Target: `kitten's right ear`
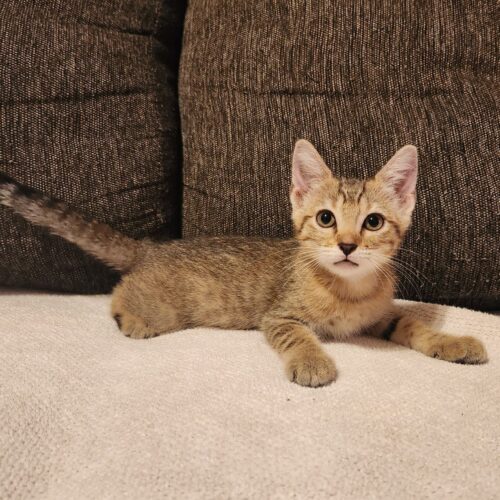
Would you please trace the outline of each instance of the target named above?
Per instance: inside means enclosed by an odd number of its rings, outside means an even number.
[[[332,173],[328,168],[320,155],[311,143],[304,139],[301,139],[296,142],[293,154],[292,167],[292,177],[291,196],[292,202],[300,202],[306,194],[318,184],[327,179],[332,177]]]

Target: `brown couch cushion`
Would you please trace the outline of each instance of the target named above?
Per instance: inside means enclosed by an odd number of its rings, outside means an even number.
[[[176,236],[180,231],[180,191],[181,151],[176,86],[184,7],[184,0],[163,3],[159,0],[51,0],[47,2],[21,2],[17,0],[3,0],[0,12],[0,169],[22,182],[53,196],[62,198],[89,216],[101,220],[135,238],[150,235]],[[0,285],[45,288],[62,291],[99,292],[109,290],[116,278],[114,274],[75,247],[28,224],[5,209],[0,209]]]
[[[278,0],[271,2],[231,2],[223,0],[191,0],[186,19],[180,86],[184,149],[184,200],[183,233],[187,235],[234,233],[282,236],[291,234],[288,197],[291,153],[295,139],[304,137],[314,142],[336,174],[347,176],[371,176],[402,144],[415,143],[420,151],[419,199],[412,229],[400,258],[415,268],[402,278],[401,290],[403,297],[485,308],[500,306],[500,286],[498,259],[498,164],[496,160],[498,137],[495,82],[497,71],[496,29],[493,0],[445,2],[432,0],[423,9],[419,3],[367,0],[307,3]]]

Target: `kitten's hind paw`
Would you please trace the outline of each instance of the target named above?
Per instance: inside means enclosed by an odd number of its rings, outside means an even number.
[[[430,344],[428,348],[428,355],[435,358],[457,363],[470,364],[479,364],[487,362],[488,359],[486,350],[481,341],[469,336],[455,337],[446,335]]]
[[[297,353],[294,357],[290,358],[286,364],[286,372],[289,380],[303,386],[312,387],[317,387],[327,385],[336,379],[336,369],[333,360],[325,354],[321,353]]]
[[[127,312],[122,312],[120,313],[115,313],[113,316],[120,330],[125,336],[136,339],[142,339],[149,338],[159,335],[146,325],[145,321],[138,317]]]

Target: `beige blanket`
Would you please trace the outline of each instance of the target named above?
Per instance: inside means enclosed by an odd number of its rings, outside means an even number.
[[[5,292],[0,297],[0,498],[69,498],[276,499],[449,498],[500,499],[500,317],[455,308],[421,304],[408,304],[409,309],[451,333],[476,335],[486,343],[491,362],[482,366],[456,365],[436,360],[383,341],[365,338],[325,345],[336,361],[339,372],[337,383],[325,388],[308,389],[287,382],[281,363],[258,332],[197,329],[146,340],[131,340],[120,335],[108,314],[109,296],[67,296]]]

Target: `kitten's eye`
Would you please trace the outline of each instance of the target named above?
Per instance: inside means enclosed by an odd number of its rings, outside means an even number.
[[[384,222],[382,215],[374,213],[373,214],[369,214],[366,218],[363,224],[365,228],[369,230],[374,231],[378,230],[383,226]]]
[[[328,210],[322,210],[317,214],[316,219],[317,222],[321,227],[326,228],[333,227],[335,224],[335,218],[332,212]]]

